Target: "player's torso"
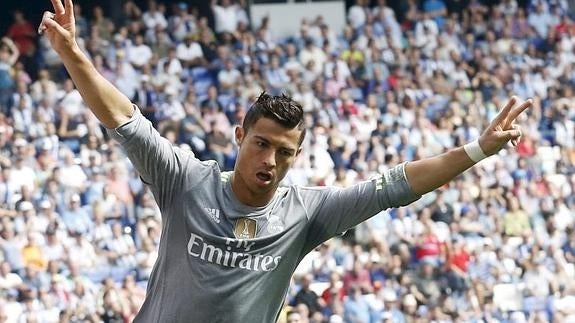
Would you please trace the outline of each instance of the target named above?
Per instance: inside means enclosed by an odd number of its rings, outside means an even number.
[[[276,197],[268,206],[261,208],[248,208],[237,203],[225,181],[215,178],[212,182],[182,193],[179,204],[171,206],[170,214],[165,219],[159,262],[155,271],[152,289],[158,294],[148,301],[152,303],[162,302],[163,309],[154,306],[162,315],[153,318],[174,322],[224,322],[273,320],[282,303],[292,274],[300,259],[306,240],[307,219],[304,207],[291,189],[280,189]],[[190,305],[197,310],[190,311]],[[190,319],[187,314],[195,316]]]

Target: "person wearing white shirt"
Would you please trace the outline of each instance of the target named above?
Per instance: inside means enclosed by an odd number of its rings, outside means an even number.
[[[59,261],[65,259],[66,253],[64,242],[58,235],[55,229],[51,228],[45,232],[46,241],[42,248],[42,252],[48,261]]]
[[[155,26],[159,26],[163,29],[169,25],[168,24],[163,12],[159,10],[158,4],[153,0],[149,1],[149,7],[147,11],[142,15],[142,19],[147,29],[153,29],[157,27]]]
[[[169,18],[168,25],[172,35],[176,41],[182,41],[187,34],[195,32],[197,30],[197,26],[195,17],[189,13],[187,4],[183,2],[178,4],[175,8],[175,14]]]
[[[529,14],[528,19],[528,24],[537,31],[538,36],[542,38],[546,38],[549,30],[553,24],[553,19],[549,12],[544,9],[544,3],[540,3],[536,5],[535,12]]]
[[[264,72],[264,77],[266,82],[272,93],[281,93],[281,92],[289,82],[290,80],[284,68],[282,68],[278,57],[275,55],[271,57],[270,66]]]
[[[36,173],[33,168],[25,164],[25,159],[21,157],[17,157],[13,167],[11,170],[9,180],[8,180],[15,189],[20,190],[22,186],[26,186],[29,188],[34,188],[36,181]],[[19,138],[15,140],[18,141],[15,145],[21,145],[22,138]],[[28,143],[25,144],[27,147]]]
[[[166,95],[166,100],[161,104],[156,117],[160,123],[158,126],[159,130],[165,129],[165,126],[170,125],[176,125],[180,123],[186,116],[185,111],[183,105],[179,99],[179,94],[177,89],[171,87],[167,87],[164,91]]]
[[[30,89],[30,93],[32,97],[35,102],[40,102],[43,98],[47,98],[50,103],[54,102],[56,96],[57,90],[57,85],[50,77],[49,71],[45,68],[38,71],[38,79],[31,84]]]
[[[365,0],[356,0],[356,4],[350,7],[348,13],[347,17],[348,21],[353,28],[357,29],[361,27],[365,24],[367,19],[367,15],[365,7]]]
[[[218,5],[216,0],[211,0],[211,7],[213,11],[215,19],[215,30],[217,34],[224,33],[234,33],[236,29],[238,21],[238,10],[237,5],[233,5],[229,0],[222,0],[220,5]]]
[[[220,90],[225,93],[232,93],[234,88],[236,84],[240,83],[242,79],[242,76],[238,69],[236,69],[232,60],[230,59],[226,59],[224,64],[224,68],[218,72],[218,82],[220,86]]]
[[[18,288],[23,282],[22,278],[17,274],[12,272],[12,269],[10,265],[7,261],[3,261],[0,265],[0,289],[4,290],[7,289],[11,289]]]
[[[415,28],[415,38],[416,46],[421,47],[423,51],[426,55],[431,56],[432,51],[437,47],[437,37],[439,33],[439,29],[437,24],[428,14],[424,13],[423,15],[423,19],[417,22]]]
[[[139,85],[139,79],[137,75],[133,66],[126,59],[126,61],[118,63],[115,70],[116,74],[113,80],[114,85],[123,93],[127,96],[131,98],[135,96],[137,88]]]
[[[75,162],[75,158],[74,154],[71,150],[67,149],[63,149],[61,153],[63,160],[60,169],[61,174],[66,175],[60,177],[60,181],[63,186],[70,188],[79,190],[83,189],[86,184],[87,176],[81,166]]]
[[[285,47],[286,55],[285,60],[285,64],[284,62],[283,66],[286,71],[294,71],[298,73],[302,71],[303,67],[297,56],[297,49],[296,45],[292,43],[288,43]]]
[[[372,10],[372,14],[374,17],[378,17],[378,16],[382,18],[386,21],[393,21],[397,22],[394,11],[388,6],[387,5],[387,1],[385,0],[377,0],[377,4]]]
[[[518,9],[518,5],[517,1],[513,0],[504,0],[498,6],[502,13],[507,16],[514,16]]]
[[[14,130],[27,134],[29,134],[30,126],[33,122],[33,109],[31,105],[27,104],[26,97],[20,96],[18,100],[17,100],[12,108],[12,112],[13,126]]]
[[[17,83],[17,87],[16,91],[12,95],[12,103],[11,110],[13,114],[14,122],[13,126],[15,131],[26,132],[27,127],[31,121],[33,109],[33,100],[31,96],[28,92],[26,83],[21,81]]]
[[[69,116],[75,117],[81,113],[84,109],[83,104],[83,100],[79,92],[75,89],[74,84],[71,79],[66,79],[63,85],[63,89],[57,94],[58,102],[59,107],[65,111]]]
[[[195,40],[194,42],[194,38],[191,34],[187,34],[183,42],[177,45],[176,50],[176,55],[178,59],[182,62],[184,66],[189,66],[193,65],[198,64],[201,59],[203,59],[204,55],[201,47]]]
[[[315,45],[312,39],[307,39],[305,42],[305,47],[301,50],[299,55],[299,59],[303,66],[307,66],[310,61],[314,62],[313,68],[313,72],[317,75],[319,75],[324,67],[324,63],[327,61],[327,57],[323,50]]]
[[[157,69],[159,71],[165,70],[165,72],[171,75],[178,75],[176,76],[182,75],[183,67],[181,61],[177,58],[176,53],[176,48],[170,48],[167,53],[167,57],[163,57],[158,60]]]
[[[141,35],[137,35],[135,38],[135,42],[128,52],[128,60],[135,68],[139,69],[148,63],[149,63],[153,56],[152,50],[149,46],[144,43],[144,37]]]

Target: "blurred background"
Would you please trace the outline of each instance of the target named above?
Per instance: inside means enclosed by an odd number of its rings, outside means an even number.
[[[519,144],[483,161],[444,186],[407,207],[389,209],[313,250],[302,262],[294,274],[279,322],[575,322],[575,44],[574,1],[563,0],[281,1],[108,1],[76,1],[77,43],[103,75],[135,103],[169,142],[203,160],[215,159],[224,172],[232,169],[236,155],[233,132],[260,93],[287,94],[303,105],[308,132],[301,155],[281,185],[344,187],[375,178],[398,163],[436,155],[476,139],[511,95],[534,99],[534,107],[519,118],[524,132]],[[49,1],[3,1],[0,23],[0,296],[0,322],[130,322],[143,300],[160,239],[161,215],[153,197],[128,159],[88,110],[46,38],[36,32],[41,13],[51,7]]]

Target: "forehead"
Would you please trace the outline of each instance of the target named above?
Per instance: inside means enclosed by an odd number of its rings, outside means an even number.
[[[291,129],[286,128],[273,120],[268,118],[262,117],[254,123],[246,133],[246,137],[260,137],[269,141],[273,144],[279,145],[293,149],[297,149],[299,141],[302,131],[298,129],[298,127]]]

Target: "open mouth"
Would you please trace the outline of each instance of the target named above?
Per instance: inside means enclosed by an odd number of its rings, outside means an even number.
[[[269,184],[272,180],[273,177],[271,173],[269,172],[257,172],[256,175],[257,180],[263,184]]]

